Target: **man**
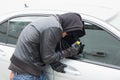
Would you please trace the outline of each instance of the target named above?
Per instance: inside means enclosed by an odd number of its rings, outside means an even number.
[[[49,80],[44,71],[46,64],[49,65],[51,65],[52,69],[53,69],[59,72],[65,72],[64,69],[65,65],[59,62],[62,59],[66,57],[70,57],[78,54],[79,49],[78,48],[76,49],[73,47],[72,46],[66,49],[61,49],[64,47],[59,47],[59,50],[56,50],[56,47],[61,44],[62,46],[62,42],[63,38],[64,40],[69,42],[69,38],[65,38],[67,37],[71,37],[71,34],[73,38],[74,38],[72,34],[77,34],[78,37],[80,37],[84,35],[84,30],[82,22],[81,17],[79,14],[75,13],[68,13],[60,15],[47,17],[45,19],[41,19],[33,22],[26,26],[19,36],[15,51],[12,57],[11,58],[11,63],[9,67],[9,68],[14,74],[13,80]],[[71,39],[70,44],[72,44],[75,42],[75,38],[73,41]]]

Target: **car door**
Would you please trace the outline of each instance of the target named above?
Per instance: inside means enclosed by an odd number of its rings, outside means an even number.
[[[86,45],[85,46],[83,52],[84,53],[79,54],[76,59],[66,59],[62,60],[63,63],[67,65],[67,67],[65,69],[66,73],[59,73],[54,71],[54,80],[116,80],[120,79],[120,46],[120,40],[113,36],[113,35],[112,31],[108,31],[109,27],[107,29],[103,26],[88,22],[85,22],[85,27],[86,35],[84,37],[80,38],[81,42]]]
[[[28,15],[16,15],[18,16],[13,16],[13,17],[11,16],[12,17],[7,19],[7,20],[0,24],[0,67],[1,65],[0,70],[0,79],[3,80],[9,80],[10,70],[8,68],[10,64],[10,58],[12,55],[15,49],[15,46],[18,38],[21,32],[24,28],[26,26],[31,22],[41,18],[45,18],[47,16],[30,15],[32,16]],[[49,75],[50,80],[54,80],[52,79],[53,77],[52,70],[49,69],[49,71],[47,71],[48,77]]]
[[[7,46],[7,32],[8,26],[7,21],[1,24],[0,25],[0,79],[4,80],[8,80],[9,79],[9,75],[10,71],[9,72],[8,68],[10,61],[9,62],[10,57],[12,54],[14,50],[14,48],[9,46]]]

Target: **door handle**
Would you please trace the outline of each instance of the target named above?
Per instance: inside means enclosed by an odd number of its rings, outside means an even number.
[[[106,57],[107,54],[104,52],[96,52],[95,51],[88,53],[89,52],[85,52],[86,55],[90,55],[100,57]]]
[[[66,73],[73,75],[80,75],[80,72],[76,69],[70,66],[68,66],[64,69]]]

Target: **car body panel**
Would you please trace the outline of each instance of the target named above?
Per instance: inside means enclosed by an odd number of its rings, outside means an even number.
[[[61,80],[61,78],[66,78],[63,80],[115,80],[120,79],[120,71],[118,70],[109,68],[104,66],[100,66],[95,64],[91,64],[86,62],[79,61],[66,59],[67,60],[63,60],[63,63],[67,65],[68,67],[65,69],[66,73],[61,73],[55,72],[54,75],[56,75],[55,78],[55,80]]]
[[[10,72],[10,70],[8,70],[8,67],[10,63],[10,58],[13,53],[15,48],[13,47],[5,46],[4,44],[0,44],[0,78],[3,80],[9,80]]]

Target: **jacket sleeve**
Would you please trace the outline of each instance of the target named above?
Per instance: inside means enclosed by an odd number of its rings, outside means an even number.
[[[40,48],[42,61],[46,64],[48,64],[58,61],[64,57],[62,54],[63,53],[57,52],[55,52],[55,49],[58,42],[60,41],[62,33],[62,30],[58,28],[54,27],[47,29],[42,33],[42,39],[40,47],[41,46],[41,48]]]

